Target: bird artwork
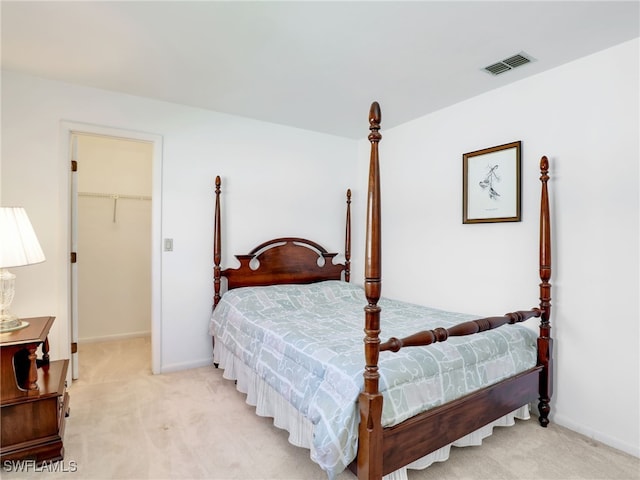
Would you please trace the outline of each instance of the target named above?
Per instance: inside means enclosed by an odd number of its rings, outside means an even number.
[[[479,186],[483,189],[488,190],[489,198],[493,200],[497,200],[500,195],[494,188],[494,180],[499,183],[500,177],[497,172],[499,165],[489,166],[487,167],[488,171],[483,180],[479,182]]]

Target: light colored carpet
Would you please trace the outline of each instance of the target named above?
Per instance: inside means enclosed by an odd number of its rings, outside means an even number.
[[[211,367],[153,376],[150,371],[150,341],[144,337],[125,341],[85,344],[80,347],[80,378],[70,386],[71,410],[65,434],[65,458],[54,472],[30,468],[19,472],[2,470],[2,479],[221,479],[326,479],[324,472],[310,460],[308,451],[288,444],[287,433],[273,426],[271,419],[258,417],[231,381],[223,379],[221,371]],[[640,460],[553,424],[543,430],[533,418],[510,428],[499,428],[479,447],[453,448],[449,461],[435,464],[424,470],[409,472],[409,480],[498,479],[566,480],[571,479],[640,479]],[[338,480],[355,480],[355,475],[345,471]]]

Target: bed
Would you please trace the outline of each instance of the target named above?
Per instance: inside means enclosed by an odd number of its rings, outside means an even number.
[[[381,116],[379,104],[372,103],[369,120],[371,152],[368,191],[364,287],[350,283],[351,231],[351,191],[347,192],[344,262],[314,241],[297,237],[284,237],[263,242],[246,255],[236,255],[241,267],[221,269],[220,177],[216,177],[214,245],[214,307],[210,323],[214,349],[214,363],[224,369],[224,377],[234,380],[258,414],[273,417],[275,425],[288,430],[290,443],[310,449],[312,459],[325,470],[331,480],[347,467],[361,479],[407,479],[406,468],[422,468],[447,457],[451,445],[479,444],[495,425],[511,425],[515,418],[528,418],[528,405],[538,401],[539,424],[548,426],[552,391],[551,286],[551,244],[548,190],[548,158],[541,157],[541,187],[539,273],[539,307],[487,318],[442,311],[381,297],[381,254],[380,183],[378,145]],[[520,323],[535,317],[540,319],[538,335]],[[383,342],[380,337],[381,325],[394,336]]]

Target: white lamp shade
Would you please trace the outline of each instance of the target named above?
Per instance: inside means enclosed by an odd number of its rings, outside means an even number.
[[[25,210],[21,207],[0,207],[0,268],[7,268],[28,265],[43,262],[45,257]]]

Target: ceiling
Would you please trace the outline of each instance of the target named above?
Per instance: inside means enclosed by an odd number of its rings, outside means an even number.
[[[43,77],[247,117],[352,138],[366,137],[368,106],[376,99],[383,108],[383,128],[390,128],[455,103],[640,36],[639,1],[504,1],[500,2],[470,1],[342,1],[193,1],[93,1],[1,1],[2,68]],[[484,67],[523,51],[535,61],[494,77]]]

